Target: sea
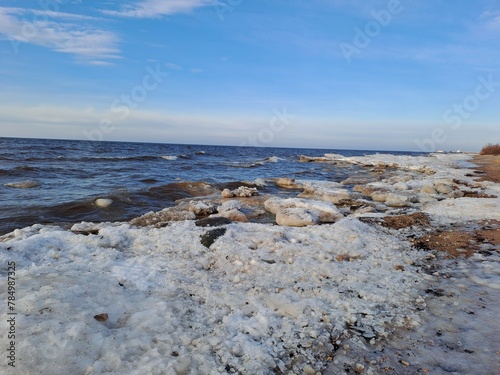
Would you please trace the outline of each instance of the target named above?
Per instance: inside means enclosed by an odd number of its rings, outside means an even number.
[[[422,155],[414,152],[256,147],[249,147],[94,141],[11,138],[0,138],[0,235],[34,224],[68,224],[84,221],[100,222],[105,221],[127,221],[150,211],[156,211],[175,205],[177,200],[192,197],[192,189],[187,188],[191,182],[203,182],[219,189],[233,188],[256,181],[284,177],[306,180],[322,180],[340,182],[358,171],[355,166],[344,167],[328,164],[299,162],[300,155],[321,156],[326,153],[334,153],[351,156],[387,153],[398,155]],[[94,205],[97,198],[111,199],[113,203],[105,208]],[[276,186],[272,184],[258,188],[267,193],[275,193]]]

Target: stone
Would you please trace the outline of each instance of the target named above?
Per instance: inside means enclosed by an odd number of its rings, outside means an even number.
[[[228,218],[219,216],[215,217],[211,216],[211,217],[201,219],[196,221],[194,225],[201,227],[218,227],[229,224],[232,222]]]
[[[297,196],[300,198],[309,198],[318,199],[331,202],[338,205],[341,200],[351,199],[351,196],[347,189],[339,188],[324,187],[318,186],[310,185],[305,187],[303,192]]]
[[[370,195],[373,200],[377,202],[385,202],[388,196],[388,194],[387,192],[379,191],[374,191]]]
[[[398,190],[405,191],[409,189],[409,187],[406,183],[402,182],[398,182],[393,185],[394,189]]]
[[[276,213],[276,222],[278,225],[285,226],[302,227],[310,225],[315,225],[319,223],[319,214],[317,211],[300,208],[286,208]]]
[[[246,215],[242,212],[236,209],[232,209],[234,210],[230,210],[224,211],[216,215],[216,216],[229,219],[230,221],[243,222],[248,222],[248,219]]]
[[[194,213],[197,216],[208,216],[216,212],[217,211],[214,205],[213,204],[202,201],[190,201],[189,204],[189,211]]]
[[[451,186],[440,183],[439,183],[435,185],[434,184],[434,188],[438,193],[443,194],[448,194],[452,192],[453,190],[453,188]]]
[[[335,205],[329,202],[296,198],[292,198],[284,199],[275,197],[264,202],[264,206],[270,213],[276,214],[286,208],[299,208],[307,210],[313,210],[318,213],[320,222],[334,222],[343,217],[341,213]]]
[[[99,198],[94,201],[95,206],[102,208],[106,208],[110,206],[113,202],[113,200],[105,198]]]
[[[94,319],[100,322],[103,322],[107,320],[109,316],[107,313],[102,313],[97,315],[96,316],[95,314]]]
[[[260,195],[257,189],[252,187],[241,186],[236,189],[231,191],[228,189],[224,189],[222,192],[222,196],[223,198],[244,197],[248,197]]]
[[[296,183],[295,184],[295,179],[289,178],[279,178],[277,179],[276,180],[276,185],[283,188],[295,189],[299,189],[303,186]]]
[[[434,188],[433,186],[427,185],[423,187],[422,188],[420,191],[421,193],[426,194],[432,195],[437,194],[437,192]]]
[[[218,228],[207,231],[200,236],[200,240],[201,244],[208,248],[220,237],[224,235],[226,232],[226,228]]]
[[[140,226],[161,225],[168,222],[173,221],[193,220],[197,218],[194,213],[187,210],[181,210],[176,207],[172,207],[164,209],[158,212],[150,212],[143,215],[130,221],[130,225]]]
[[[409,200],[407,196],[400,195],[392,193],[388,193],[385,202],[385,204],[390,207],[403,207],[408,206],[409,202]]]

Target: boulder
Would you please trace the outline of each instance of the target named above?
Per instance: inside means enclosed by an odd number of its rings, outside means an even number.
[[[319,216],[319,220],[322,222],[334,222],[343,217],[338,208],[330,202],[328,202],[296,198],[292,198],[284,199],[275,197],[268,200],[264,203],[264,207],[271,213],[276,214],[281,211],[288,208],[299,208],[311,211],[317,212]]]
[[[432,195],[437,194],[437,192],[434,188],[434,187],[429,185],[424,185],[420,191],[421,193],[426,194]]]
[[[453,190],[453,188],[449,185],[448,185],[441,183],[439,183],[434,185],[434,188],[438,193],[443,194],[448,194],[452,192]]]
[[[310,210],[303,208],[299,208],[286,208],[279,211],[276,215],[276,221],[278,225],[285,226],[301,227],[310,225],[314,225],[319,223],[319,213],[314,210]]]
[[[409,205],[409,198],[406,196],[393,193],[388,193],[385,202],[386,205],[390,207],[404,207]]]
[[[189,211],[194,213],[197,216],[208,216],[216,212],[217,211],[214,205],[213,204],[202,201],[190,201],[189,204]]]
[[[244,186],[241,186],[236,189],[231,191],[228,189],[224,189],[222,192],[222,196],[223,198],[244,197],[248,197],[255,196],[259,195],[258,191],[256,188],[252,188]]]
[[[141,226],[160,225],[171,221],[175,221],[192,220],[196,219],[195,214],[192,212],[185,210],[180,210],[176,207],[171,207],[165,209],[158,212],[150,212],[143,215],[130,221],[130,225]]]

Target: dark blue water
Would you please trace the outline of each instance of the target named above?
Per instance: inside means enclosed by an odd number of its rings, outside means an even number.
[[[341,181],[353,173],[352,168],[341,168],[330,164],[302,163],[298,161],[300,155],[320,156],[326,153],[339,153],[346,156],[372,154],[377,151],[276,148],[266,148],[138,143],[0,138],[0,235],[36,223],[67,223],[85,221],[112,221],[127,220],[152,210],[157,210],[174,205],[176,199],[190,197],[179,181],[194,181],[205,182],[221,189],[235,182],[280,177],[321,180]],[[93,205],[95,198],[111,198],[115,202],[109,208],[101,209]],[[36,187],[26,188],[15,187],[27,182]],[[414,154],[401,152],[389,152],[395,154]]]

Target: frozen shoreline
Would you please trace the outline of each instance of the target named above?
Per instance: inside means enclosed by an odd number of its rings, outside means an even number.
[[[474,226],[479,220],[500,220],[500,184],[476,182],[466,167],[469,155],[435,155],[428,157],[381,155],[348,158],[329,155],[316,162],[353,163],[374,169],[373,175],[384,174],[383,178],[364,184],[364,192],[347,189],[352,209],[340,208],[332,223],[300,227],[238,222],[224,225],[226,231],[208,248],[200,244],[200,236],[208,230],[184,218],[159,227],[138,227],[125,223],[104,223],[90,226],[94,234],[82,235],[54,226],[35,225],[0,237],[0,256],[3,263],[16,262],[17,293],[16,307],[18,328],[16,370],[5,366],[7,374],[79,374],[223,374],[227,373],[278,374],[306,373],[344,374],[347,370],[376,375],[384,366],[379,357],[364,362],[363,357],[368,353],[392,347],[402,329],[422,330],[428,324],[427,317],[450,311],[445,308],[453,305],[458,315],[472,290],[480,289],[488,307],[480,317],[491,322],[499,314],[498,284],[498,247],[489,246],[490,256],[477,253],[470,259],[458,259],[453,267],[438,252],[414,248],[407,236],[453,225]],[[455,361],[452,373],[464,375],[482,370],[496,372],[498,336],[481,323],[460,321],[451,323],[459,337],[465,328],[490,333],[491,341],[467,336],[467,346],[460,351],[438,343],[432,348],[437,358],[465,350],[472,351],[465,362]],[[376,217],[409,212],[424,212],[431,218],[431,228],[410,227],[402,231],[364,223],[359,218]],[[343,205],[348,184],[294,181],[304,188],[302,200],[314,199],[330,204]],[[394,374],[428,371],[432,374],[451,373],[421,348],[418,359],[402,357],[391,365]],[[454,276],[459,282],[448,302],[425,291],[452,282]],[[100,323],[93,316],[108,313],[108,319]],[[302,203],[299,209],[314,211],[318,205],[308,207]],[[481,193],[495,198],[466,197]],[[2,290],[2,299],[7,302],[7,291]],[[455,339],[451,333],[446,337],[450,343]],[[8,342],[4,329],[1,342]],[[405,344],[409,345],[414,336],[409,335]],[[227,198],[243,202],[249,198]]]

